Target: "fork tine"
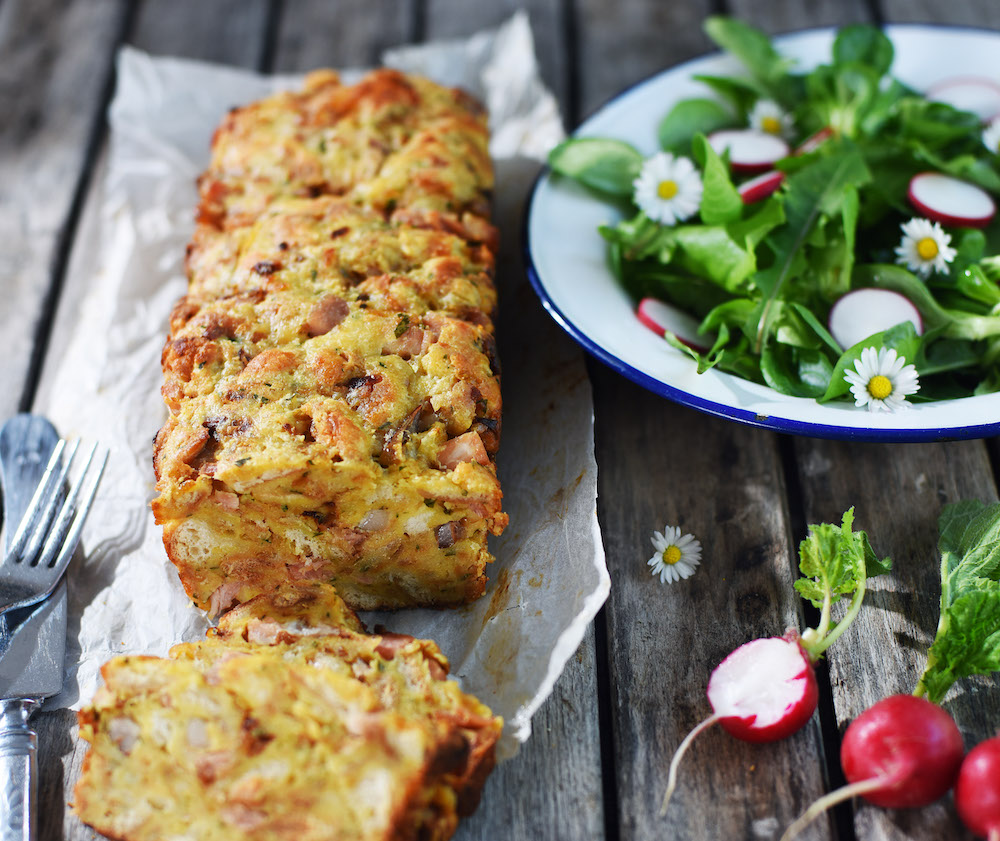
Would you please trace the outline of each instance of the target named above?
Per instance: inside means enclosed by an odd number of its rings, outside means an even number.
[[[54,524],[37,563],[38,566],[48,566],[60,572],[68,564],[79,541],[83,525],[93,501],[107,462],[108,450],[104,450],[95,469],[90,470],[99,446],[95,443],[88,454],[86,463],[69,497],[64,503]]]
[[[31,536],[35,535],[32,529],[41,511],[51,509],[53,502],[58,495],[55,491],[63,479],[68,468],[68,463],[64,465],[57,478],[56,468],[60,466],[62,454],[66,445],[65,439],[60,439],[53,450],[46,468],[10,544],[7,555],[12,558],[18,557]],[[43,519],[43,528],[52,515],[50,510]]]

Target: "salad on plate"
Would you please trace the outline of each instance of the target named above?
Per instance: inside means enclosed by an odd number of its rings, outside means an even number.
[[[696,75],[710,95],[680,100],[664,114],[658,128],[659,152],[647,157],[625,140],[603,137],[573,137],[552,150],[549,161],[554,174],[574,179],[621,210],[622,221],[600,227],[613,273],[634,301],[639,320],[696,362],[699,373],[714,369],[768,386],[781,394],[820,401],[847,400],[872,411],[896,411],[918,401],[937,401],[1000,392],[1000,229],[994,197],[1000,196],[1000,86],[994,80],[965,76],[918,91],[891,76],[894,46],[883,31],[861,24],[838,30],[829,62],[799,73],[762,32],[731,18],[711,17],[704,26],[711,39],[742,62],[744,75]]]

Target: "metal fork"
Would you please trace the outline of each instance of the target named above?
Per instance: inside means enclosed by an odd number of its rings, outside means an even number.
[[[80,449],[78,440],[69,445],[64,439],[58,442],[0,567],[0,612],[31,605],[42,600],[54,590],[71,558],[79,540],[84,521],[91,507],[107,461],[108,450],[93,443],[83,460],[83,465],[71,476],[71,469]]]

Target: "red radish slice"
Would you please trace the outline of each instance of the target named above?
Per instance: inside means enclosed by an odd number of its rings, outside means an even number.
[[[717,154],[722,154],[728,149],[730,164],[735,172],[758,172],[772,167],[774,163],[789,154],[789,146],[785,141],[775,135],[751,129],[725,130],[715,132],[708,136],[708,141]]]
[[[912,322],[919,336],[923,331],[923,323],[919,311],[911,301],[900,293],[890,290],[869,288],[850,291],[839,298],[831,309],[828,320],[829,331],[838,344],[845,350],[857,344],[867,337],[906,321]]]
[[[945,80],[934,85],[927,91],[927,98],[932,101],[945,103],[961,110],[972,112],[985,121],[1000,113],[1000,84],[986,77],[965,76]]]
[[[947,225],[967,227],[985,227],[996,213],[996,206],[991,196],[978,186],[940,173],[924,172],[913,177],[909,183],[908,198],[915,208],[932,220]]]
[[[814,151],[829,139],[835,135],[834,129],[828,126],[813,134],[799,145],[793,152],[794,155],[803,155]]]
[[[751,204],[762,200],[773,194],[783,182],[785,175],[781,171],[772,170],[742,183],[737,190],[744,204]]]
[[[680,342],[701,353],[706,353],[714,342],[714,337],[700,336],[698,333],[699,321],[673,306],[657,299],[646,297],[640,302],[637,313],[640,322],[661,336],[667,331],[673,333]]]
[[[738,648],[725,658],[712,673],[707,690],[708,699],[722,727],[737,738],[752,742],[764,742],[782,739],[800,729],[811,717],[817,705],[818,691],[815,675],[809,658],[796,637],[791,637],[755,639]]]

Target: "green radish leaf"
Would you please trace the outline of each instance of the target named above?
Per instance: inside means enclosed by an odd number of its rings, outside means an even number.
[[[610,196],[625,198],[631,198],[633,191],[633,181],[638,177],[644,158],[633,146],[623,141],[603,138],[571,138],[560,143],[549,153],[548,162],[553,171],[576,180],[589,187]]]
[[[782,85],[791,65],[791,61],[779,54],[765,33],[737,19],[719,16],[711,16],[705,20],[704,27],[706,34],[720,47],[736,56],[745,66],[750,73],[769,93],[774,98],[780,101],[784,99]]]
[[[826,391],[832,372],[832,364],[825,354],[815,349],[799,348],[779,342],[774,342],[767,347],[761,356],[760,369],[766,383],[780,393],[796,397],[818,398]]]
[[[1000,670],[1000,504],[985,505],[977,500],[967,500],[944,507],[939,520],[942,588],[939,625],[928,655],[928,661],[915,692],[938,704],[956,680],[976,674],[987,674]]]
[[[768,96],[767,91],[754,81],[747,78],[706,75],[701,74],[693,76],[696,81],[700,81],[729,102],[737,112],[738,122],[745,122],[747,115],[757,100]]]
[[[820,625],[802,634],[802,644],[814,660],[849,627],[860,606],[868,578],[889,572],[892,562],[890,558],[880,559],[875,553],[864,531],[853,531],[854,509],[850,508],[844,513],[840,527],[830,524],[809,525],[809,535],[799,546],[799,566],[802,576],[793,585],[800,595],[821,610]],[[831,624],[830,610],[833,604],[844,596],[852,596],[851,605],[843,618],[835,624]]]
[[[686,154],[692,140],[698,134],[709,134],[714,131],[736,125],[736,120],[728,109],[716,101],[702,98],[696,98],[679,101],[661,122],[658,131],[658,137],[661,149]]]

